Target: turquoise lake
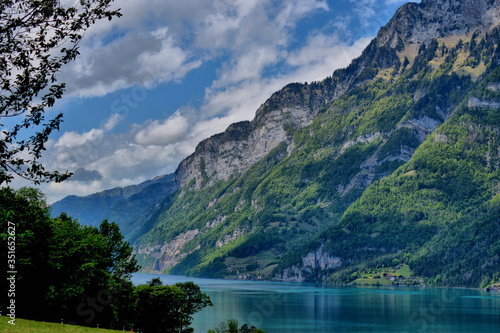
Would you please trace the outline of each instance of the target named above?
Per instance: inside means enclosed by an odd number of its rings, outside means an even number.
[[[245,323],[258,327],[269,333],[330,332],[444,332],[454,333],[471,332],[500,332],[500,293],[465,289],[420,288],[392,287],[378,288],[372,287],[344,287],[315,284],[239,281],[190,278],[179,276],[144,274],[134,274],[132,280],[136,284],[140,284],[159,276],[164,284],[173,284],[177,282],[193,281],[210,297],[214,305],[196,314],[192,326],[196,333],[205,332],[218,326],[219,322],[234,319],[238,320],[240,326]]]

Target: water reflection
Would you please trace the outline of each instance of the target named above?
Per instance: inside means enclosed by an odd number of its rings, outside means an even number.
[[[404,288],[338,287],[309,284],[275,283],[201,279],[161,275],[162,281],[166,284],[187,281],[194,281],[211,297],[214,307],[205,309],[196,315],[192,326],[196,332],[204,332],[231,318],[238,320],[241,325],[245,323],[259,327],[270,333],[337,332],[444,332],[456,333],[475,332],[486,332],[491,333],[500,331],[500,293],[488,293],[476,290],[425,288]],[[133,280],[135,284],[143,283],[159,275],[135,274]]]

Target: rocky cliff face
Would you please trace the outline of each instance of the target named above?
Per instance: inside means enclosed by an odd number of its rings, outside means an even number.
[[[423,0],[420,4],[410,3],[403,5],[396,13],[394,18],[384,27],[380,31],[377,36],[377,47],[383,47],[388,45],[401,51],[407,45],[419,45],[427,42],[433,39],[456,36],[466,37],[477,30],[488,31],[493,27],[500,23],[500,2],[496,0]]]
[[[328,277],[328,272],[342,265],[342,261],[341,258],[330,255],[324,251],[324,246],[320,246],[316,251],[311,251],[301,258],[301,263],[285,268],[281,273],[276,275],[274,279],[279,281],[292,282],[305,282],[314,280],[324,282]]]
[[[289,126],[301,128],[309,125],[314,118],[314,112],[305,106],[301,100],[297,100],[295,105],[287,106],[277,106],[273,109],[269,108],[269,103],[263,105],[257,112],[261,116],[250,122],[242,122],[231,125],[224,133],[218,134],[201,142],[197,147],[195,153],[182,161],[176,173],[182,187],[188,189],[193,188],[197,190],[211,185],[220,180],[228,180],[230,176],[244,173],[250,167],[260,160],[281,143],[290,139],[285,128]],[[279,92],[285,95],[286,92]]]

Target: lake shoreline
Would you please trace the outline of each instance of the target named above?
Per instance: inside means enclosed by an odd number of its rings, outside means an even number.
[[[398,287],[403,288],[422,288],[445,289],[452,289],[463,290],[480,291],[496,293],[500,296],[500,290],[494,291],[492,290],[488,291],[483,288],[475,288],[454,286],[452,287],[441,286],[425,285],[410,285],[398,284],[392,285],[360,284],[334,284],[330,283],[308,282],[281,281],[279,280],[260,280],[240,279],[218,278],[192,277],[180,275],[173,275],[161,273],[153,273],[149,272],[145,273],[140,272],[134,274],[145,274],[157,276],[174,276],[183,277],[187,279],[207,280],[224,281],[246,282],[251,283],[269,283],[288,284],[305,285],[303,286],[310,285],[326,286],[341,287],[363,287],[386,288]]]

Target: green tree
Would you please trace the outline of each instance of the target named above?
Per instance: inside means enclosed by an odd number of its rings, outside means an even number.
[[[188,328],[191,323],[193,319],[193,315],[208,306],[213,306],[213,305],[210,299],[206,294],[202,293],[199,286],[190,281],[188,282],[175,284],[175,286],[181,290],[184,296],[183,302],[181,302],[179,310],[179,315],[181,319],[181,332],[191,332]]]
[[[244,324],[240,329],[240,332],[243,333],[252,333],[253,331],[253,329],[248,327],[248,324]]]
[[[114,222],[110,223],[105,219],[98,228],[97,233],[104,241],[102,248],[101,258],[103,259],[103,270],[115,279],[119,280],[126,279],[130,279],[132,273],[137,272],[140,268],[137,264],[137,262],[132,254],[133,249],[127,241],[124,241],[124,238],[119,229],[119,226]]]
[[[163,284],[160,278],[158,276],[157,278],[153,278],[145,283],[151,287],[156,286],[162,286]]]
[[[171,286],[157,286],[141,285],[137,287],[137,315],[136,326],[142,330],[154,332],[177,332],[180,324],[178,317],[178,304],[182,301],[183,297],[182,293],[178,288]]]
[[[228,323],[228,332],[231,333],[238,333],[238,321],[234,319],[229,319],[227,323]]]
[[[0,260],[7,262],[7,250],[4,245],[10,241],[8,237],[15,237],[15,244],[16,296],[16,315],[23,318],[57,322],[61,320],[86,325],[99,323],[103,327],[110,327],[117,324],[118,320],[127,325],[135,313],[135,290],[129,280],[130,274],[138,270],[135,258],[131,254],[132,249],[123,239],[116,224],[104,221],[99,228],[84,226],[64,214],[55,219],[51,218],[49,208],[38,190],[24,188],[17,191],[3,187],[0,191],[0,235],[1,243]],[[2,292],[6,296],[8,287],[3,280]],[[15,236],[9,234],[9,226],[15,227]],[[2,296],[0,306],[5,307],[7,299]]]
[[[134,291],[128,284],[131,274],[139,270],[135,258],[132,254],[132,248],[123,239],[116,224],[103,221],[99,228],[81,225],[76,221],[63,214],[58,218],[54,220],[54,236],[51,240],[52,247],[49,259],[50,264],[53,269],[48,297],[54,309],[60,309],[61,313],[67,320],[84,325],[99,323],[101,327],[106,326],[110,327],[122,305],[117,302],[117,298],[131,298],[125,295]],[[94,301],[98,306],[91,305]],[[50,318],[55,321],[59,318]]]
[[[62,97],[65,87],[64,83],[57,83],[56,73],[64,66],[76,58],[78,54],[78,45],[87,29],[99,20],[106,18],[110,20],[121,15],[118,10],[110,10],[111,0],[89,0],[75,1],[73,6],[61,5],[59,0],[2,0],[0,6],[0,118],[18,117],[19,121],[11,129],[0,123],[2,134],[0,141],[0,184],[10,182],[14,174],[38,183],[45,181],[62,181],[71,174],[47,171],[39,161],[49,136],[53,130],[58,130],[62,119],[62,113],[50,120],[45,120],[45,110],[53,106],[56,100]]]
[[[7,263],[7,244],[14,240],[15,248],[13,268],[18,272],[16,276],[16,313],[19,317],[39,319],[47,314],[48,310],[44,303],[48,285],[50,285],[51,269],[49,262],[50,253],[48,250],[49,240],[53,238],[54,233],[49,212],[45,202],[29,199],[9,188],[1,188],[0,193],[0,259],[2,263]],[[0,297],[0,305],[4,310],[7,305],[7,291],[9,287],[3,278],[1,291],[4,296]],[[13,231],[12,235],[9,231]]]
[[[50,209],[44,200],[44,196],[39,190],[26,188],[15,191],[9,188],[1,188],[0,193],[0,235],[1,243],[0,260],[7,262],[7,245],[10,241],[9,237],[16,237],[16,260],[14,269],[18,271],[16,278],[16,315],[23,318],[58,322],[62,319],[67,322],[83,325],[116,328],[136,326],[144,330],[154,332],[192,332],[191,324],[193,314],[212,304],[209,297],[200,291],[200,287],[191,282],[181,283],[171,286],[163,286],[159,278],[152,279],[148,284],[134,287],[130,281],[130,276],[139,269],[130,245],[123,238],[117,225],[104,220],[99,227],[84,226],[65,214],[55,218],[50,218]],[[4,279],[2,285],[2,293],[7,296],[9,286]],[[0,306],[5,308],[9,300],[1,297]],[[15,227],[15,236],[10,236],[9,226]]]
[[[264,333],[266,332],[254,326],[250,327],[246,324],[242,325],[240,329],[238,329],[238,321],[234,319],[230,319],[226,321],[228,322],[220,322],[218,326],[216,328],[208,330],[208,333],[239,333],[237,332],[244,333]]]
[[[192,282],[178,283],[172,286],[168,286],[158,285],[157,282],[152,280],[149,284],[137,286],[138,307],[137,305],[137,327],[142,330],[161,333],[180,332],[193,332],[193,329],[189,327],[192,321],[192,315],[200,311],[207,306],[212,306],[210,299],[207,295],[201,292],[199,287]]]

